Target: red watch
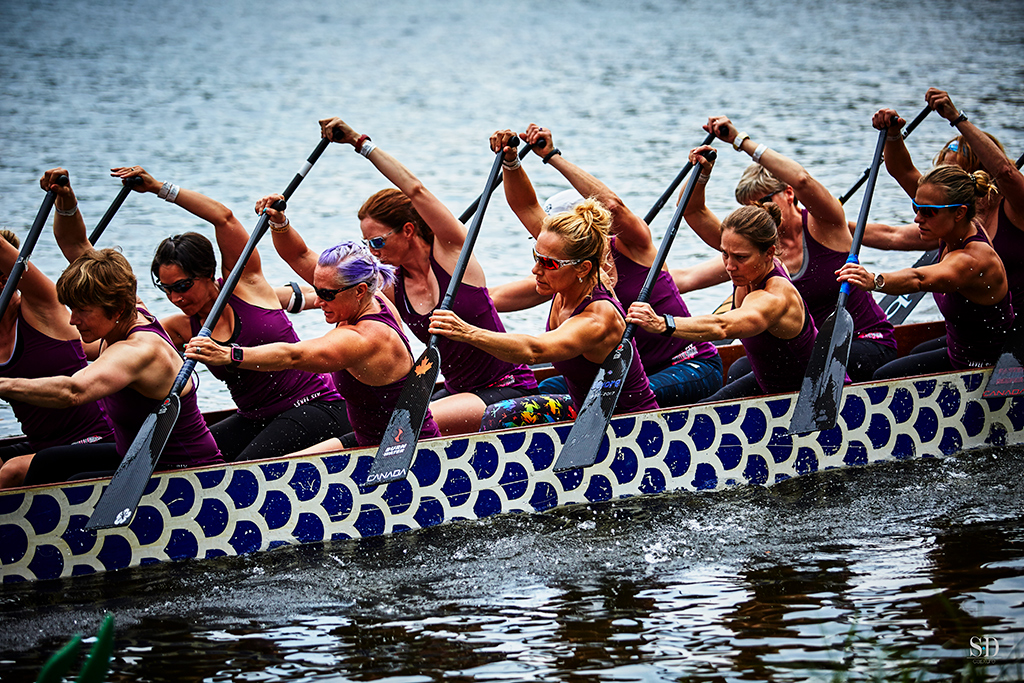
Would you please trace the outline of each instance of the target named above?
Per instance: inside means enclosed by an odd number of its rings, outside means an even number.
[[[243,360],[243,347],[233,343],[230,350],[231,367],[237,368]]]

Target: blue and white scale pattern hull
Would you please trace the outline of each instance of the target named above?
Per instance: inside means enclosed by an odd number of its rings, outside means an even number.
[[[880,461],[949,455],[973,448],[1020,443],[1024,418],[1024,397],[982,399],[982,391],[990,369],[847,387],[836,428],[799,437],[786,434],[796,394],[643,413],[613,419],[595,466],[555,474],[551,465],[571,426],[565,423],[421,442],[408,480],[363,490],[354,483],[366,478],[375,449],[227,465],[160,474],[151,481],[133,521],[127,528],[90,532],[83,529],[107,481],[103,480],[0,492],[0,577],[4,583],[75,576],[175,560],[239,555],[294,544],[375,536],[503,513],[541,511],[560,506],[670,491],[713,491],[737,485],[767,485],[824,469],[863,465]]]

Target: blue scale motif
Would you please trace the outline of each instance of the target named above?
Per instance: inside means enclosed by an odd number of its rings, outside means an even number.
[[[554,473],[551,469],[572,425],[565,423],[422,441],[407,479],[376,487],[361,487],[372,461],[372,449],[155,474],[129,528],[86,532],[83,528],[106,482],[100,481],[0,492],[0,581],[15,582],[81,575],[185,558],[208,558],[255,552],[284,545],[374,536],[511,512],[548,510],[554,507],[671,491],[713,491],[736,485],[769,485],[820,470],[884,461],[948,455],[992,444],[1024,443],[1024,397],[981,399],[988,371],[846,387],[840,419],[833,430],[792,436],[787,433],[794,395],[686,407],[613,418],[594,466]]]

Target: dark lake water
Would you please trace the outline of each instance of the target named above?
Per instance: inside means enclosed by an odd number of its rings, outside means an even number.
[[[42,201],[38,177],[56,164],[69,168],[88,226],[94,225],[120,188],[106,169],[139,163],[158,177],[217,197],[254,226],[254,200],[284,188],[318,141],[317,118],[340,114],[405,163],[458,214],[480,192],[492,160],[486,137],[498,127],[549,126],[565,156],[604,180],[639,214],[645,213],[705,135],[699,126],[712,114],[726,113],[754,139],[795,158],[840,195],[867,167],[877,138],[869,117],[884,105],[913,118],[929,85],[941,87],[1015,158],[1024,150],[1024,13],[1020,2],[791,1],[504,2],[290,2],[0,1],[0,8],[0,192],[6,225],[24,234]],[[389,538],[279,551],[256,557],[169,566],[0,590],[0,681],[31,681],[45,657],[76,632],[93,633],[105,611],[118,619],[114,681],[739,680],[1013,680],[1024,678],[1024,552],[1020,450],[1007,450],[817,475],[778,486],[707,495],[677,494],[441,528]],[[366,160],[337,146],[327,151],[293,197],[288,216],[315,249],[359,236],[355,212],[365,197],[386,184]],[[142,276],[141,294],[158,314],[174,310],[145,277],[154,247],[167,234],[208,227],[153,196],[132,195],[99,244],[120,246]],[[524,276],[529,268],[529,240],[498,192],[488,211],[476,252],[492,284]],[[720,160],[707,191],[709,206],[722,216],[734,208],[733,187],[749,158],[719,144]],[[883,174],[870,206],[873,221],[910,221],[906,195]],[[921,167],[952,134],[945,122],[934,116],[916,130],[907,143]],[[673,268],[712,256],[695,236],[683,230],[669,259]],[[532,157],[526,166],[542,198],[568,186],[559,175]],[[55,278],[64,264],[50,235],[43,235],[32,261]],[[917,255],[863,251],[861,260],[887,270],[911,263]],[[686,296],[692,312],[709,312],[727,292],[718,288]],[[512,331],[542,330],[543,310],[507,316]],[[995,637],[1001,650],[987,662],[972,656],[970,638]],[[315,310],[294,318],[301,336],[319,335],[326,329]],[[202,407],[228,407],[228,395],[207,375]],[[263,266],[274,283],[293,279],[267,245]],[[0,435],[19,431],[7,407],[0,406]],[[911,320],[935,320],[936,308],[925,302]],[[659,240],[672,208],[651,225]],[[847,204],[848,217],[857,217],[861,193]]]

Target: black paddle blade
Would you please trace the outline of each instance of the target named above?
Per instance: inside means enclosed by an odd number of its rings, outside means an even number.
[[[631,341],[627,340],[619,345],[606,359],[600,368],[554,465],[555,471],[586,467],[593,464],[616,406],[633,359],[634,349]]]
[[[812,355],[807,367],[788,431],[790,435],[828,429],[835,426],[854,332],[854,324],[851,316],[844,306],[829,316],[818,333]]]
[[[879,304],[889,320],[894,326],[902,324],[927,292],[918,292],[913,294],[895,295],[885,295]],[[915,263],[913,267],[917,268],[934,264],[938,258],[938,248],[924,253]]]
[[[403,479],[407,476],[427,410],[440,370],[440,354],[436,347],[429,345],[419,358],[408,376],[390,419],[364,485],[373,486]]]
[[[983,393],[983,398],[1003,397],[1024,394],[1024,334],[1017,332],[1017,338],[1011,339],[1004,350],[990,376]]]
[[[170,394],[159,408],[148,416],[139,430],[139,434],[122,460],[113,478],[102,494],[93,513],[85,526],[86,529],[99,529],[125,526],[129,524],[178,418],[180,411],[180,397],[176,394]]]

